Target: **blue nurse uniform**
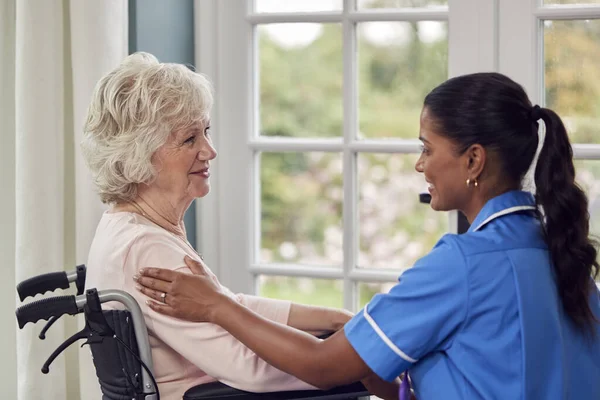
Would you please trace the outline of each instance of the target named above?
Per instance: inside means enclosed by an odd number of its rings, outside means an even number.
[[[600,400],[600,323],[596,325],[596,336],[586,336],[575,328],[563,311],[554,280],[551,259],[536,215],[533,195],[522,191],[511,191],[492,199],[483,207],[467,233],[461,235],[447,234],[436,245],[433,250],[400,276],[398,282],[389,293],[376,295],[344,328],[346,337],[365,363],[383,379],[391,380],[407,369],[418,400],[487,399],[512,399],[535,400],[551,399]],[[589,300],[594,315],[600,320],[600,294],[595,285]]]

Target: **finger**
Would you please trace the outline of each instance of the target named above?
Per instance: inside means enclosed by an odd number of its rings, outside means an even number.
[[[170,306],[167,304],[160,303],[150,300],[149,300],[145,302],[148,306],[150,308],[158,313],[173,317],[177,317],[175,310]]]
[[[187,255],[184,257],[184,261],[186,264],[194,274],[199,275],[204,275],[207,273],[206,272],[202,264],[194,260],[188,256]]]
[[[162,280],[163,281],[170,282],[174,279],[177,274],[177,272],[168,269],[158,268],[142,268],[139,272],[140,275]]]
[[[163,298],[162,294],[168,292],[164,292],[151,289],[144,287],[140,285],[136,285],[136,289],[148,297],[161,303],[163,303]],[[168,295],[164,297],[166,303],[167,301]]]
[[[163,292],[168,292],[170,288],[171,283],[162,280],[149,277],[145,276],[140,276],[136,279],[134,278],[138,284],[147,288],[152,289],[156,291]]]

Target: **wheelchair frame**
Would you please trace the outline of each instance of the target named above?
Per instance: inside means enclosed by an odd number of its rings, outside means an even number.
[[[153,373],[153,363],[145,321],[140,306],[130,294],[120,290],[104,290],[88,289],[84,294],[86,265],[80,265],[72,272],[55,272],[32,277],[18,284],[17,289],[21,301],[28,297],[54,290],[58,288],[66,289],[75,281],[77,289],[77,295],[54,296],[31,302],[16,309],[16,316],[20,330],[29,322],[35,323],[41,319],[48,320],[38,337],[44,340],[46,332],[58,318],[65,314],[74,315],[85,312],[86,327],[72,336],[54,350],[42,368],[42,373],[48,373],[50,364],[65,349],[80,339],[88,339],[87,345],[95,338],[102,341],[102,337],[112,336],[124,345],[127,350],[132,351],[115,333],[104,317],[100,304],[114,301],[123,304],[131,316],[138,354],[132,353],[141,363],[142,400],[159,400],[160,394]],[[203,386],[210,392],[220,392],[214,396],[205,397],[201,394],[201,399],[240,399],[249,400],[262,399],[269,400],[293,398],[306,400],[311,399],[330,400],[355,399],[369,399],[369,393],[360,385],[351,385],[328,391],[319,390],[290,392],[253,393],[238,390],[217,382],[191,387],[186,391],[198,392]],[[286,394],[286,397],[277,396]]]

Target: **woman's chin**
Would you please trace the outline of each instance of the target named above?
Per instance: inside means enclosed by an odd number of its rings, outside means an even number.
[[[190,187],[188,192],[192,197],[197,198],[201,198],[207,196],[210,191],[210,183],[207,181],[200,185],[197,184]]]

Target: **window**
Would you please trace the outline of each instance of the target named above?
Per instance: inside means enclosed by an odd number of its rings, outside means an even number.
[[[595,119],[600,109],[598,91],[592,75],[600,44],[599,34],[600,5],[550,4],[520,0],[487,1],[475,0],[412,0],[197,1],[197,66],[216,82],[216,103],[212,122],[219,152],[213,177],[213,193],[200,201],[199,237],[206,260],[218,273],[222,282],[234,290],[358,310],[375,293],[388,290],[401,272],[429,250],[443,233],[456,230],[456,214],[435,213],[418,201],[418,193],[426,188],[423,179],[413,169],[418,151],[418,119],[424,94],[448,77],[472,72],[498,70],[524,84],[533,101],[556,108],[571,124],[580,169],[578,177],[589,189],[592,211],[600,188],[595,178],[600,156]],[[585,64],[570,65],[575,56],[568,51],[578,51]],[[573,102],[568,97],[584,90],[586,97]],[[594,226],[600,232],[600,212]]]
[[[500,28],[511,26],[511,35],[500,35],[500,48],[506,51],[500,70],[504,69],[526,86],[532,100],[556,111],[565,122],[573,146],[577,181],[588,195],[591,219],[591,234],[600,235],[600,194],[598,185],[600,178],[600,89],[595,66],[600,59],[600,0],[546,0],[523,2],[516,0],[509,0],[506,12],[514,15],[520,12],[518,21],[501,20]],[[530,41],[514,41],[517,36],[530,37]]]
[[[597,67],[600,63],[600,19],[559,19],[560,15],[554,14],[551,18],[543,20],[544,84],[544,101],[547,106],[557,111],[566,124],[575,149],[575,154],[579,159],[575,162],[578,182],[588,195],[590,204],[591,230],[594,235],[600,235],[600,148],[600,87]]]

